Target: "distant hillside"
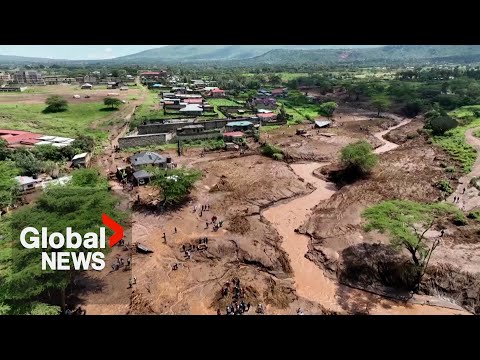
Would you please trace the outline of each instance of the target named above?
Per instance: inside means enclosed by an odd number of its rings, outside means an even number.
[[[146,50],[142,52],[113,59],[112,62],[140,63],[159,62],[182,62],[201,61],[238,60],[252,58],[262,55],[274,49],[323,49],[343,47],[366,47],[364,46],[348,45],[344,46],[340,45],[172,45],[159,48]]]
[[[64,62],[67,60],[50,59],[46,58],[28,57],[19,56],[11,55],[0,55],[0,64],[13,64],[11,65],[20,64],[24,64],[41,63],[45,64],[50,63],[55,63]]]
[[[267,53],[244,62],[251,65],[258,64],[330,64],[353,63],[372,63],[376,64],[385,63],[433,62],[453,60],[461,62],[474,62],[480,60],[480,45],[396,45],[365,49],[335,50],[330,49],[318,50],[290,50],[280,49],[272,50]]]

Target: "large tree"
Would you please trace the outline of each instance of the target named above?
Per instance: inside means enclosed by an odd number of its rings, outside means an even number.
[[[41,253],[45,249],[24,249],[19,240],[21,230],[28,226],[47,227],[49,232],[59,232],[65,235],[66,227],[72,227],[73,231],[83,234],[92,231],[96,232],[102,224],[102,212],[120,222],[124,220],[126,216],[114,208],[119,200],[105,190],[91,185],[88,181],[86,186],[77,186],[71,185],[49,187],[47,191],[43,193],[33,206],[26,207],[7,215],[4,221],[0,222],[0,233],[4,236],[0,241],[0,305],[0,311],[16,314],[45,313],[58,312],[58,308],[51,308],[47,305],[56,305],[62,308],[65,303],[65,290],[76,271],[53,271],[41,269]],[[81,248],[64,250],[80,252],[85,250]]]
[[[454,205],[447,203],[425,204],[401,200],[388,200],[375,205],[365,210],[362,215],[367,221],[365,228],[366,231],[377,230],[388,233],[391,238],[391,244],[398,249],[404,249],[408,251],[411,257],[413,263],[417,269],[417,284],[420,282],[432,253],[439,244],[439,237],[435,238],[430,245],[426,244],[426,240],[425,235],[438,221],[440,217],[447,215],[454,215],[459,218],[463,218],[463,214]]]
[[[2,138],[0,138],[0,161],[4,161],[10,154],[10,152],[8,149],[8,145],[7,141]]]
[[[19,169],[16,168],[14,163],[9,161],[0,161],[0,210],[6,207],[10,206],[14,204],[18,194],[18,184],[14,177],[19,174]]]
[[[61,112],[67,110],[68,106],[68,102],[62,97],[58,95],[52,95],[47,98],[45,102],[47,106],[45,110],[43,111],[53,113],[57,112]]]
[[[364,175],[370,173],[378,161],[378,157],[373,151],[372,146],[368,142],[364,140],[360,140],[360,141],[350,144],[344,147],[341,151],[341,161],[347,170],[351,172],[356,175]]]
[[[334,115],[333,114],[337,107],[337,104],[334,102],[324,102],[326,103],[322,103],[319,107],[319,114],[328,117],[326,118],[330,118]]]
[[[425,128],[430,129],[432,130],[432,134],[441,136],[445,134],[446,131],[453,129],[458,126],[458,122],[455,119],[448,116],[437,116],[439,117],[434,117],[429,119],[425,125]]]
[[[104,105],[107,106],[108,106],[113,109],[114,108],[118,108],[122,103],[123,102],[119,99],[111,97],[108,97],[104,98]]]
[[[376,95],[375,97],[374,95],[372,102],[373,106],[377,109],[377,116],[380,116],[380,113],[383,111],[387,110],[391,103],[391,102],[387,96],[383,95]]]
[[[161,190],[162,194],[162,202],[164,206],[175,205],[181,203],[189,193],[196,181],[201,178],[202,174],[198,170],[181,168],[177,169],[167,170],[152,167],[147,170],[153,175],[152,184]]]

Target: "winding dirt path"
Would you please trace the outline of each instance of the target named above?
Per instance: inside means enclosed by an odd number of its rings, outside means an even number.
[[[455,192],[450,195],[447,200],[448,201],[453,203],[454,198],[458,196],[459,200],[456,203],[458,207],[465,211],[469,211],[480,206],[480,191],[470,185],[471,178],[480,177],[480,156],[478,156],[472,168],[472,171],[459,179],[459,184]],[[480,128],[476,128],[468,129],[465,134],[466,142],[470,145],[480,154],[480,138],[474,136],[474,132],[479,130]]]
[[[268,208],[263,212],[263,216],[273,224],[283,239],[282,246],[289,255],[291,265],[293,270],[297,295],[306,299],[320,304],[330,310],[345,313],[345,307],[340,304],[353,300],[362,299],[370,314],[465,314],[465,311],[418,304],[408,304],[383,298],[379,296],[341,285],[326,277],[321,269],[305,257],[308,249],[309,237],[293,231],[306,221],[311,209],[321,201],[327,199],[333,195],[336,190],[334,184],[326,182],[314,176],[312,172],[327,163],[307,163],[305,164],[295,164],[291,166],[294,172],[299,176],[316,187],[315,191],[303,197],[295,199],[289,202]],[[412,120],[406,120],[388,130],[373,134],[378,138],[386,143],[375,150],[377,154],[395,149],[398,145],[384,140],[383,136],[393,129],[407,124]],[[343,300],[339,294],[345,294],[348,298]]]

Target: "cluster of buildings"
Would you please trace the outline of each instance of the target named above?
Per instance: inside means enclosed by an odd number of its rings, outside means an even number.
[[[71,138],[56,136],[44,135],[25,131],[11,130],[4,130],[0,129],[0,138],[4,139],[7,143],[7,147],[13,148],[23,146],[29,147],[33,146],[44,145],[51,145],[55,147],[64,147],[72,145],[75,139]]]
[[[7,72],[0,72],[0,91],[21,91],[21,85],[47,85],[70,84],[78,84],[91,86],[99,84],[107,85],[108,88],[120,88],[130,82],[134,82],[136,77],[132,75],[118,76],[112,76],[110,75],[102,77],[98,71],[93,72],[87,75],[75,77],[69,77],[60,74],[52,75],[45,75],[38,71],[34,70],[20,70],[11,73]]]

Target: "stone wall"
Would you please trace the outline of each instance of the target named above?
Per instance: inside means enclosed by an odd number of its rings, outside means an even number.
[[[142,146],[157,145],[165,144],[166,143],[173,138],[173,135],[169,133],[155,133],[157,134],[139,135],[130,136],[119,138],[119,147],[122,149],[132,147]]]

